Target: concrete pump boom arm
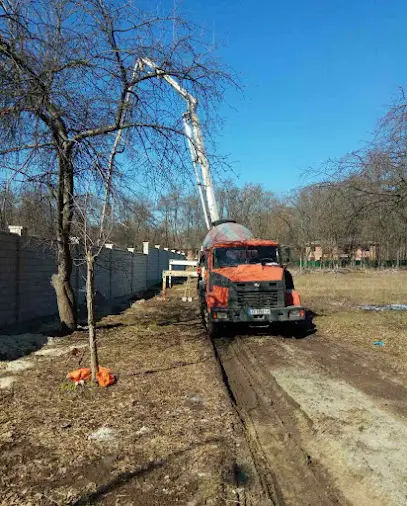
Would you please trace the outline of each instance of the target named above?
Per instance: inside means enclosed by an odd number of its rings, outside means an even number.
[[[197,113],[198,101],[195,97],[179,84],[179,82],[157,66],[153,61],[148,58],[141,58],[140,62],[154,70],[160,76],[174,89],[184,98],[187,103],[187,111],[183,116],[184,126],[190,151],[204,215],[205,220],[208,231],[211,227],[213,222],[219,220],[219,214],[214,192],[209,163],[206,154],[198,116]],[[199,172],[199,168],[202,176],[202,183]]]

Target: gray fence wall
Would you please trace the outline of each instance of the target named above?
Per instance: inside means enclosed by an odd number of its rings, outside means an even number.
[[[52,244],[34,238],[12,233],[0,232],[0,327],[23,323],[38,318],[49,316],[57,313],[55,293],[51,285],[51,275],[56,272],[56,262]],[[143,243],[143,253],[136,252],[132,249],[118,249],[111,247],[105,247],[98,258],[95,275],[96,290],[108,301],[142,292],[161,281],[162,270],[168,269],[170,259],[183,259],[184,255],[178,252],[151,246],[147,243]],[[85,300],[85,266],[76,265],[73,270],[72,282],[79,304]]]

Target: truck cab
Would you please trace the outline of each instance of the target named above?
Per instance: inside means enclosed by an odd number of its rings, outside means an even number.
[[[292,276],[286,268],[287,259],[282,257],[282,251],[277,242],[252,238],[248,230],[232,222],[220,225],[224,230],[211,230],[212,237],[205,241],[199,264],[200,276],[198,282],[202,317],[209,333],[214,336],[226,325],[242,323],[265,326],[274,322],[297,322],[305,319],[305,312],[298,294],[295,290]],[[242,239],[235,239],[236,233],[230,233],[230,227],[242,235]]]

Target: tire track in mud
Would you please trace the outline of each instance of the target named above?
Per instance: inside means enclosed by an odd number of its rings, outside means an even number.
[[[324,469],[307,454],[302,444],[302,434],[312,438],[313,430],[312,422],[293,399],[286,394],[273,377],[259,363],[250,347],[250,343],[243,337],[238,336],[232,339],[215,339],[213,343],[216,355],[221,367],[225,384],[244,428],[246,438],[263,491],[263,502],[252,504],[283,506],[312,506],[316,505],[327,506],[349,504],[340,492],[336,489]]]
[[[314,423],[315,433],[311,438],[304,434],[305,445],[312,455],[316,455],[350,503],[362,506],[384,505],[405,506],[407,502],[407,483],[405,479],[407,471],[407,442],[406,406],[407,390],[404,376],[396,371],[393,359],[350,344],[331,342],[318,337],[311,340],[298,340],[276,339],[257,341],[249,338],[250,345],[261,368],[269,373],[286,393],[297,401]]]

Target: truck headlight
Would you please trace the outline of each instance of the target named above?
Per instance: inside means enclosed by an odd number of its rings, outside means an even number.
[[[304,319],[305,317],[305,310],[303,309],[293,309],[289,314],[289,318],[297,318]]]

